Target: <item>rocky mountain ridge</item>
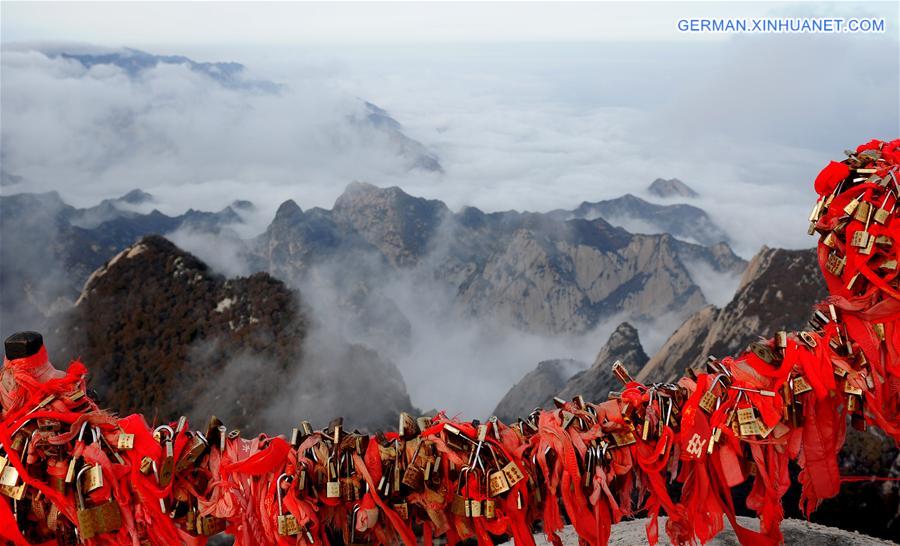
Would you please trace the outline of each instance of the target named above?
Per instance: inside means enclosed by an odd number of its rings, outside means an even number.
[[[603,318],[619,312],[631,317],[649,317],[668,312],[687,313],[702,307],[706,300],[685,266],[685,262],[700,262],[717,272],[739,273],[746,264],[723,243],[706,247],[680,241],[668,234],[634,235],[599,218],[562,220],[557,214],[508,212],[486,213],[470,206],[455,214],[442,202],[410,196],[398,188],[383,188],[355,182],[338,198],[332,210],[314,209],[304,212],[293,202],[283,204],[266,233],[255,242],[269,270],[289,278],[303,278],[315,264],[336,259],[351,249],[362,271],[357,282],[365,283],[385,262],[391,269],[416,270],[453,290],[460,305],[475,316],[491,315],[525,330],[554,333],[587,331]]]
[[[305,418],[321,424],[340,414],[356,427],[374,429],[394,423],[399,412],[413,410],[397,367],[364,347],[310,336],[317,320],[299,294],[265,273],[230,279],[212,272],[206,264],[159,236],[149,236],[122,251],[90,276],[74,307],[58,319],[52,337],[57,355],[79,355],[89,364],[94,385],[106,405],[122,413],[136,411],[168,421],[183,412],[199,419],[214,413],[233,426],[282,432]],[[354,406],[335,394],[365,392],[379,399],[378,408]]]
[[[827,290],[822,279],[815,250],[789,250],[764,248],[752,260],[745,271],[734,298],[723,309],[707,306],[688,318],[670,337],[637,375],[638,380],[665,381],[683,374],[686,368],[701,364],[708,355],[725,356],[736,354],[759,337],[770,337],[779,329],[802,329],[812,314],[812,306],[827,296]]]

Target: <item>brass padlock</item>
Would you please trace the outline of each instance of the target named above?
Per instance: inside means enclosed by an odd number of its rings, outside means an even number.
[[[425,477],[424,476],[424,471],[421,466],[417,464],[419,453],[424,441],[420,439],[416,445],[413,455],[404,471],[402,479],[402,483],[414,491],[422,491],[424,488]]]
[[[93,507],[87,508],[82,487],[82,476],[90,467],[84,467],[79,472],[76,478],[76,496],[78,528],[80,538],[82,543],[99,535],[117,530],[122,526],[121,515],[118,504],[112,499]]]
[[[204,435],[201,432],[197,431],[189,434],[190,440],[189,445],[175,466],[175,472],[178,473],[194,465],[196,462],[208,448],[208,443]]]
[[[11,464],[7,464],[0,474],[0,494],[11,498],[16,501],[21,501],[24,497],[26,486],[25,482],[19,483],[20,475],[17,469]],[[27,451],[31,440],[31,436],[27,436],[21,449],[19,457],[22,464],[26,464]]]
[[[756,421],[756,416],[755,411],[753,407],[747,407],[743,408],[739,408],[737,411],[737,416],[739,424],[747,424]]]
[[[408,505],[406,501],[401,501],[401,502],[393,504],[393,508],[396,513],[404,520],[409,520],[409,510]]]
[[[464,467],[460,472],[457,482],[456,491],[451,503],[451,512],[455,515],[461,517],[470,517],[470,506],[469,499],[465,496],[463,496],[463,483],[466,483],[466,495],[468,490],[468,483],[467,485],[469,471],[468,467]]]
[[[864,247],[859,250],[859,254],[864,255],[871,255],[874,248],[875,241],[875,237],[869,237],[867,243]]]
[[[156,438],[162,443],[163,451],[163,459],[159,469],[159,474],[158,479],[160,487],[165,488],[170,484],[174,475],[175,462],[174,457],[174,438],[175,434],[172,428],[167,425],[161,425],[154,430],[154,438]]]
[[[830,253],[826,259],[825,268],[829,273],[835,276],[840,276],[843,271],[845,263],[846,258],[835,253]]]
[[[220,518],[210,515],[198,517],[196,521],[197,534],[199,535],[208,537],[216,535],[225,531],[227,523],[225,519]]]
[[[507,479],[510,488],[514,487],[517,484],[525,478],[525,476],[519,467],[514,461],[510,461],[508,464],[503,467],[503,471]]]
[[[135,436],[133,434],[122,432],[120,432],[117,438],[117,442],[116,446],[118,450],[129,450],[133,449]]]
[[[329,454],[325,466],[325,479],[327,480],[325,484],[326,497],[329,498],[336,499],[341,497],[341,488],[336,466],[333,460],[337,455],[335,454]]]
[[[792,391],[795,396],[808,392],[813,389],[802,375],[799,375],[794,377],[791,381]]]
[[[290,477],[285,473],[279,476],[276,481],[276,488],[278,507],[278,513],[276,521],[278,534],[282,536],[295,536],[301,533],[300,525],[293,514],[284,514],[283,501],[281,482]]]
[[[500,467],[499,460],[492,445],[488,443],[488,449],[492,457],[494,465],[492,471],[486,472],[487,484],[488,497],[496,497],[510,490],[509,482],[506,475]]]

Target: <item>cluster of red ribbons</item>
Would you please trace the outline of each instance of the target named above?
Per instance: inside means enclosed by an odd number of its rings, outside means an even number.
[[[518,544],[531,545],[538,524],[553,544],[560,545],[559,530],[570,523],[584,544],[607,544],[613,524],[630,515],[646,513],[648,542],[658,542],[658,515],[667,514],[665,532],[676,545],[705,542],[721,531],[727,517],[743,545],[781,544],[782,497],[790,485],[788,462],[794,460],[801,466],[802,507],[807,513],[840,490],[837,454],[843,444],[847,415],[855,427],[874,425],[900,441],[900,297],[897,280],[900,142],[872,141],[825,168],[814,183],[820,196],[812,215],[810,232],[820,234],[819,256],[832,297],[819,305],[807,331],[777,333],[774,338],[753,343],[743,355],[710,360],[703,369],[692,369],[676,384],[641,384],[618,362],[612,368],[624,387],[601,403],[558,400],[555,410],[538,410],[512,424],[461,422],[442,415],[417,419],[401,414],[398,431],[371,435],[344,430],[340,419],[317,431],[304,421],[289,438],[264,436],[245,438],[213,418],[203,431],[191,430],[186,419],[153,428],[139,414],[120,418],[100,408],[85,393],[86,367],[75,361],[65,373],[54,371],[44,350],[31,357],[4,362],[0,390],[4,413],[0,430],[0,537],[14,544],[201,545],[218,532],[230,533],[238,545],[353,544],[431,544],[439,536],[451,545],[472,537],[484,546],[511,537]],[[753,480],[747,504],[761,519],[760,531],[743,528],[736,520],[731,488]],[[679,481],[678,495],[667,484]]]

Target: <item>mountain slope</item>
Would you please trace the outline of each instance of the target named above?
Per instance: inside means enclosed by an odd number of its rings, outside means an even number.
[[[52,338],[63,344],[57,351],[65,355],[79,355],[87,363],[104,404],[120,412],[138,411],[164,419],[176,418],[179,411],[198,418],[213,413],[235,426],[283,431],[289,425],[313,414],[320,421],[342,414],[356,427],[378,427],[394,422],[397,412],[412,409],[397,368],[363,347],[310,339],[313,321],[298,294],[264,272],[231,280],[212,273],[205,264],[161,237],[151,235],[124,250],[90,276],[74,308],[60,320]],[[364,389],[384,401],[382,412],[367,411],[340,403],[338,387],[346,391]],[[265,412],[276,405],[281,411]],[[291,390],[284,387],[297,382]]]
[[[617,360],[621,360],[628,370],[634,371],[639,369],[649,360],[640,343],[637,330],[629,323],[622,323],[613,332],[606,343],[598,353],[592,365],[588,368],[584,363],[572,360],[552,360],[540,362],[535,370],[528,373],[507,392],[498,404],[494,412],[500,419],[510,422],[516,418],[525,416],[536,407],[549,408],[553,407],[553,398],[557,396],[568,401],[581,394],[588,401],[597,402],[604,401],[612,388],[619,383],[611,371],[612,364]]]
[[[640,342],[637,330],[631,325],[627,323],[621,323],[611,335],[606,344],[597,355],[591,367],[571,377],[559,392],[558,396],[568,401],[581,394],[586,400],[600,402],[606,400],[609,391],[618,388],[621,384],[611,371],[614,361],[621,361],[628,370],[633,373],[643,367],[649,359]]]
[[[3,321],[0,327],[4,333],[25,328],[42,329],[48,316],[66,308],[75,300],[88,276],[110,258],[145,235],[169,233],[183,227],[207,233],[218,233],[241,221],[240,215],[229,206],[218,212],[188,211],[182,215],[170,217],[154,209],[146,214],[135,212],[130,206],[150,204],[152,196],[136,189],[117,199],[109,199],[94,207],[79,209],[66,204],[56,192],[37,194],[26,193],[0,196],[0,234],[4,243],[0,246],[0,301],[8,312],[1,315]],[[7,323],[14,316],[18,324]]]
[[[768,337],[781,329],[802,329],[812,313],[812,305],[828,295],[821,276],[815,252],[811,250],[795,250],[771,249],[764,247],[751,261],[746,270],[734,298],[722,310],[710,306],[702,309],[686,320],[651,359],[638,375],[639,380],[663,381],[681,375],[687,367],[700,364],[709,355],[724,356],[736,354],[760,336]]]

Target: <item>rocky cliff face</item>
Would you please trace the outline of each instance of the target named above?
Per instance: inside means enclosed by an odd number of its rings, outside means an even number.
[[[605,401],[610,390],[620,383],[611,372],[612,363],[620,359],[631,372],[643,366],[649,360],[640,343],[637,330],[629,323],[622,323],[613,332],[607,342],[598,353],[590,368],[584,363],[572,360],[550,360],[539,363],[536,369],[525,375],[501,400],[494,412],[500,419],[508,422],[528,414],[536,407],[552,408],[555,395],[568,401],[580,394],[588,401]]]
[[[354,409],[334,399],[337,386],[363,388],[384,400],[387,410],[411,408],[397,369],[364,348],[337,344],[310,343],[309,333],[313,322],[298,294],[264,272],[232,280],[212,273],[204,263],[184,252],[162,237],[150,236],[124,250],[91,275],[73,309],[61,319],[51,339],[65,341],[53,350],[64,356],[79,355],[88,365],[103,403],[119,412],[139,411],[166,421],[182,412],[201,419],[213,412],[234,426],[245,426],[256,430],[284,424],[265,412],[266,407],[281,406],[280,415],[295,423],[307,415],[292,412],[299,407],[289,401],[294,397],[316,398],[316,408],[332,417],[349,408],[344,415],[353,426],[375,427],[393,423],[396,413],[390,418]],[[290,390],[284,389],[301,373],[305,381]],[[376,363],[363,375],[364,362]],[[328,357],[328,366],[324,364],[319,356]]]
[[[812,313],[812,306],[827,295],[814,250],[791,250],[763,248],[752,260],[746,270],[734,298],[722,310],[708,305],[688,318],[670,337],[663,346],[650,360],[638,375],[638,380],[663,381],[682,375],[687,367],[701,364],[708,355],[725,356],[732,355],[742,350],[751,342],[760,336],[769,337],[781,329],[802,329]]]
[[[605,401],[610,390],[620,389],[621,384],[611,371],[612,364],[617,360],[621,361],[632,374],[643,367],[649,359],[640,342],[637,330],[631,325],[627,323],[621,323],[611,335],[605,346],[599,352],[590,368],[578,373],[569,379],[564,388],[560,390],[558,396],[565,400],[569,400],[581,394],[586,400],[600,402]]]

